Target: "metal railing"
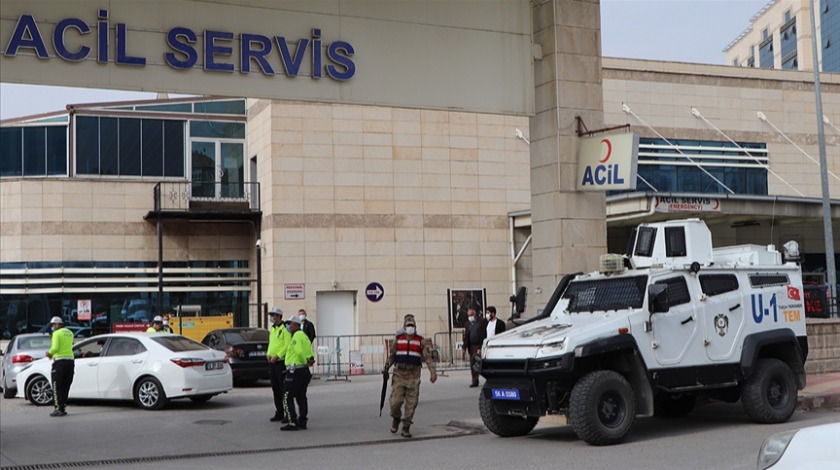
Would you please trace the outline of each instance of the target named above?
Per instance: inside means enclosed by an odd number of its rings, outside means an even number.
[[[158,182],[154,188],[154,208],[156,212],[165,211],[216,210],[253,212],[251,211],[260,211],[259,182],[244,182],[232,183],[184,181],[180,182]]]
[[[312,373],[327,380],[348,380],[351,375],[373,375],[380,374],[385,364],[389,350],[389,341],[395,338],[395,334],[372,334],[368,335],[319,336],[312,342],[316,361]],[[432,335],[432,352],[437,371],[442,374],[450,370],[469,369],[469,359],[462,359],[460,349],[456,349],[461,344],[462,332],[459,330],[451,332],[442,332]]]

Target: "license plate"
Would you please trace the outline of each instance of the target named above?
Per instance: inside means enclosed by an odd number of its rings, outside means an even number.
[[[265,357],[266,355],[266,351],[251,351],[253,352],[249,352],[248,356],[251,357]]]
[[[498,400],[520,400],[520,394],[518,389],[492,389],[492,398]]]
[[[225,363],[221,362],[207,362],[205,365],[206,370],[216,370],[223,369]]]

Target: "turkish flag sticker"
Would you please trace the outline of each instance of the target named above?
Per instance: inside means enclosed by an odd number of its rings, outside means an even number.
[[[800,294],[800,290],[797,288],[792,286],[788,286],[787,288],[787,292],[788,298],[794,300],[798,301],[801,300]]]

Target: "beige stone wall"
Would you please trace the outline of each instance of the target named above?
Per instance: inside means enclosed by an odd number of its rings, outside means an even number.
[[[604,59],[604,119],[607,126],[629,124],[632,131],[638,132],[644,137],[657,137],[656,132],[668,138],[726,141],[726,137],[702,120],[691,115],[691,107],[697,108],[705,118],[735,141],[766,142],[770,160],[770,168],[783,179],[768,174],[769,195],[799,196],[788,184],[807,197],[821,197],[815,97],[812,72],[749,69],[723,66],[700,65],[621,59]],[[821,74],[823,112],[835,126],[840,125],[840,74]],[[840,177],[840,132],[826,124],[825,129],[828,169]],[[836,198],[840,191],[840,179],[829,175],[830,194]],[[784,132],[790,142],[769,124],[758,119],[758,111],[764,113],[770,122]],[[635,117],[622,111],[622,104],[626,104],[644,123]]]
[[[14,180],[5,178],[0,186],[0,262],[39,261],[158,261],[158,244],[156,223],[142,219],[154,207],[153,190],[155,183],[121,180],[28,178]],[[213,224],[166,221],[164,225],[164,259],[168,261],[253,259],[252,230],[250,224]]]
[[[529,147],[514,136],[517,128],[527,131],[528,119],[522,117],[378,107],[258,101],[249,103],[248,144],[250,155],[257,155],[263,213],[263,300],[292,312],[305,307],[317,323],[316,300],[317,291],[349,290],[357,294],[355,330],[359,333],[391,332],[407,312],[417,315],[420,330],[428,334],[448,329],[447,288],[487,288],[488,302],[505,308],[510,292],[511,268],[508,213],[530,207]],[[306,283],[306,299],[296,301],[283,300],[284,283]],[[363,293],[366,285],[376,280],[385,287],[385,297],[378,303],[369,302]]]

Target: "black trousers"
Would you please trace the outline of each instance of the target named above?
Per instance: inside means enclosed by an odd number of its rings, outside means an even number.
[[[308,367],[304,366],[299,366],[295,369],[294,373],[287,371],[285,382],[284,405],[284,417],[291,423],[306,426],[308,419],[308,400],[306,395],[309,383],[311,379],[311,373]],[[295,409],[295,402],[297,405],[297,413]]]
[[[470,369],[472,381],[472,384],[479,384],[479,374],[474,368],[476,360],[480,346],[469,346],[468,350],[469,354]]]
[[[275,409],[275,416],[279,417],[283,416],[285,383],[286,368],[282,358],[277,363],[269,363],[269,372],[270,382],[272,390]]]
[[[74,360],[54,360],[52,365],[51,374],[51,378],[53,391],[54,405],[56,410],[64,411],[68,397],[70,388],[74,377]]]

